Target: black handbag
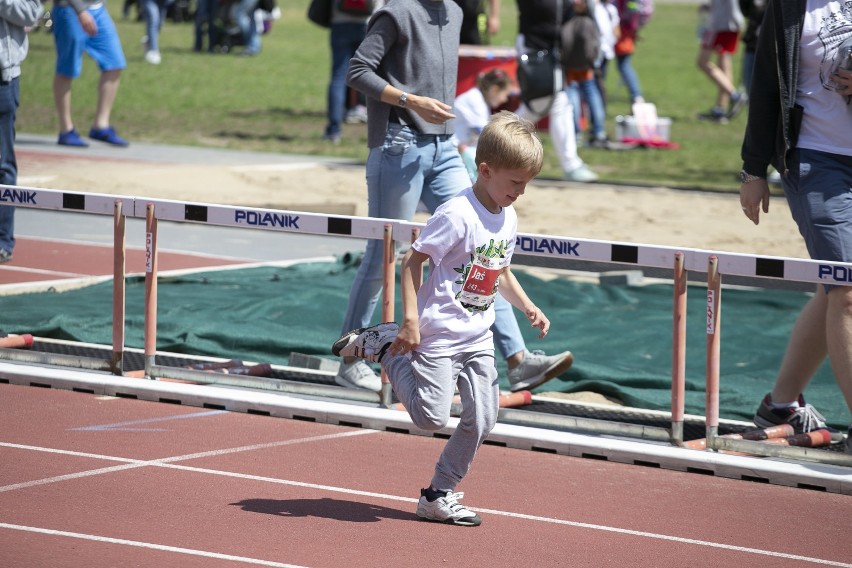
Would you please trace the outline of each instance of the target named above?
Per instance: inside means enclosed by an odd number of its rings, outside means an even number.
[[[541,50],[520,55],[517,64],[517,76],[521,94],[521,100],[529,106],[530,101],[547,97],[552,97],[556,91],[555,73],[559,63],[553,50]]]
[[[308,19],[314,23],[322,27],[329,28],[331,24],[332,0],[311,0],[308,10]]]
[[[542,115],[548,113],[552,105],[556,93],[562,88],[560,56],[559,47],[555,44],[552,49],[547,49],[534,52],[520,53],[517,59],[517,78],[521,93],[521,100],[531,111]],[[556,9],[557,26],[561,25],[561,20],[563,11],[562,0],[557,0]],[[536,108],[530,103],[534,101],[544,102],[542,108]]]

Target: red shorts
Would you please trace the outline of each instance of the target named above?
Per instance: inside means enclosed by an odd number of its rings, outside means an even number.
[[[720,54],[733,54],[736,52],[739,35],[740,32],[724,31],[718,32],[706,32],[703,37],[701,47],[704,49],[713,50]]]

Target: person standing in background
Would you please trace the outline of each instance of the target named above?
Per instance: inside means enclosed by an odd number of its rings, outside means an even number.
[[[143,42],[145,46],[144,60],[150,64],[157,65],[161,63],[161,55],[159,49],[159,34],[166,16],[168,8],[173,2],[173,0],[143,0],[143,5],[146,23],[146,35]]]
[[[342,124],[346,114],[348,91],[346,80],[350,60],[366,35],[367,23],[373,12],[384,4],[384,0],[376,0],[372,2],[359,3],[366,8],[366,13],[355,13],[345,10],[345,3],[332,2],[330,33],[331,63],[331,77],[327,92],[327,124],[323,135],[324,139],[334,144],[339,144]],[[366,109],[361,113],[366,116]],[[346,116],[347,120],[353,120]]]
[[[234,9],[234,17],[240,30],[244,48],[240,55],[243,56],[253,56],[258,55],[261,49],[261,36],[255,16],[255,12],[258,6],[259,0],[238,0]]]
[[[572,104],[564,84],[564,76],[560,69],[557,74],[558,84],[546,111],[538,112],[534,110],[526,103],[522,103],[518,110],[520,116],[535,123],[547,114],[549,118],[548,128],[551,139],[566,180],[578,182],[591,182],[598,179],[598,175],[588,168],[578,154],[575,124]],[[519,18],[519,31],[516,42],[517,54],[532,53],[542,50],[560,49],[561,43],[560,31],[562,26],[572,16],[572,0],[516,0]],[[547,101],[547,99],[537,99],[529,102]]]
[[[88,143],[79,135],[73,123],[71,98],[72,82],[81,74],[83,51],[87,52],[98,65],[101,73],[98,89],[98,100],[94,123],[89,132],[89,137],[115,146],[129,146],[128,142],[119,136],[110,123],[111,112],[119,88],[121,72],[126,68],[126,61],[115,26],[102,0],[56,0],[52,14],[54,24],[53,30],[57,59],[53,88],[54,99],[59,119],[60,132],[57,143],[65,146],[87,147]]]
[[[697,65],[717,88],[716,103],[708,112],[699,114],[699,118],[721,123],[725,123],[739,113],[747,101],[747,95],[736,88],[733,82],[733,56],[736,52],[739,35],[744,25],[744,19],[739,7],[738,0],[711,0],[707,24],[702,33]],[[711,60],[715,53],[717,60],[716,64]]]
[[[19,79],[21,72],[21,65],[28,53],[28,29],[36,24],[42,13],[43,8],[40,0],[6,0],[0,3],[0,185],[17,185],[17,165],[14,146],[15,140],[15,119],[20,97]],[[15,244],[14,231],[14,221],[15,207],[0,205],[0,264],[12,261]]]
[[[460,44],[477,45],[488,44],[491,36],[499,32],[500,26],[500,0],[488,0],[488,9],[485,8],[485,0],[453,0],[462,8],[463,18],[460,39]]]

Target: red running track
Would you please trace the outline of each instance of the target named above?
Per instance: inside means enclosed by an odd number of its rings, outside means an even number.
[[[809,565],[852,566],[852,541],[849,537],[852,503],[848,496],[485,445],[459,489],[466,493],[464,502],[483,516],[481,527],[463,528],[418,521],[414,514],[418,489],[430,479],[434,463],[445,442],[440,439],[0,383],[0,567],[230,567],[243,566],[370,567],[476,566],[787,567]]]
[[[28,237],[17,237],[13,260],[8,263],[0,265],[0,285],[59,280],[67,280],[97,276],[113,276],[113,247],[111,243],[102,245],[97,244],[61,241]],[[231,259],[224,259],[209,255],[158,250],[158,271],[224,266],[242,263]],[[125,265],[127,273],[144,273],[146,253],[144,248],[127,247]]]

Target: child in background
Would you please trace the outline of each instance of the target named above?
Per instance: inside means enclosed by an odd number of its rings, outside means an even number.
[[[459,502],[463,495],[454,491],[469,470],[477,451],[497,421],[499,391],[491,326],[495,321],[494,304],[498,292],[525,315],[532,327],[540,329],[539,338],[546,336],[551,322],[528,297],[509,268],[517,232],[517,216],[512,205],[524,193],[527,185],[541,170],[544,151],[531,123],[506,110],[495,114],[479,136],[476,154],[478,174],[475,184],[439,207],[402,260],[401,283],[404,316],[402,326],[392,322],[351,331],[336,341],[331,350],[337,356],[359,357],[382,364],[398,397],[418,428],[431,431],[443,429],[449,420],[454,391],[457,386],[463,406],[459,424],[450,437],[436,465],[430,485],[422,490],[416,513],[423,520],[466,526],[478,526],[482,519]],[[422,284],[423,263],[429,261],[429,278]]]
[[[512,84],[507,72],[499,68],[494,68],[478,75],[476,86],[457,96],[454,102],[453,113],[456,117],[454,135],[464,162],[472,181],[476,181],[477,169],[475,161],[477,139],[494,111],[507,102],[512,88]]]

